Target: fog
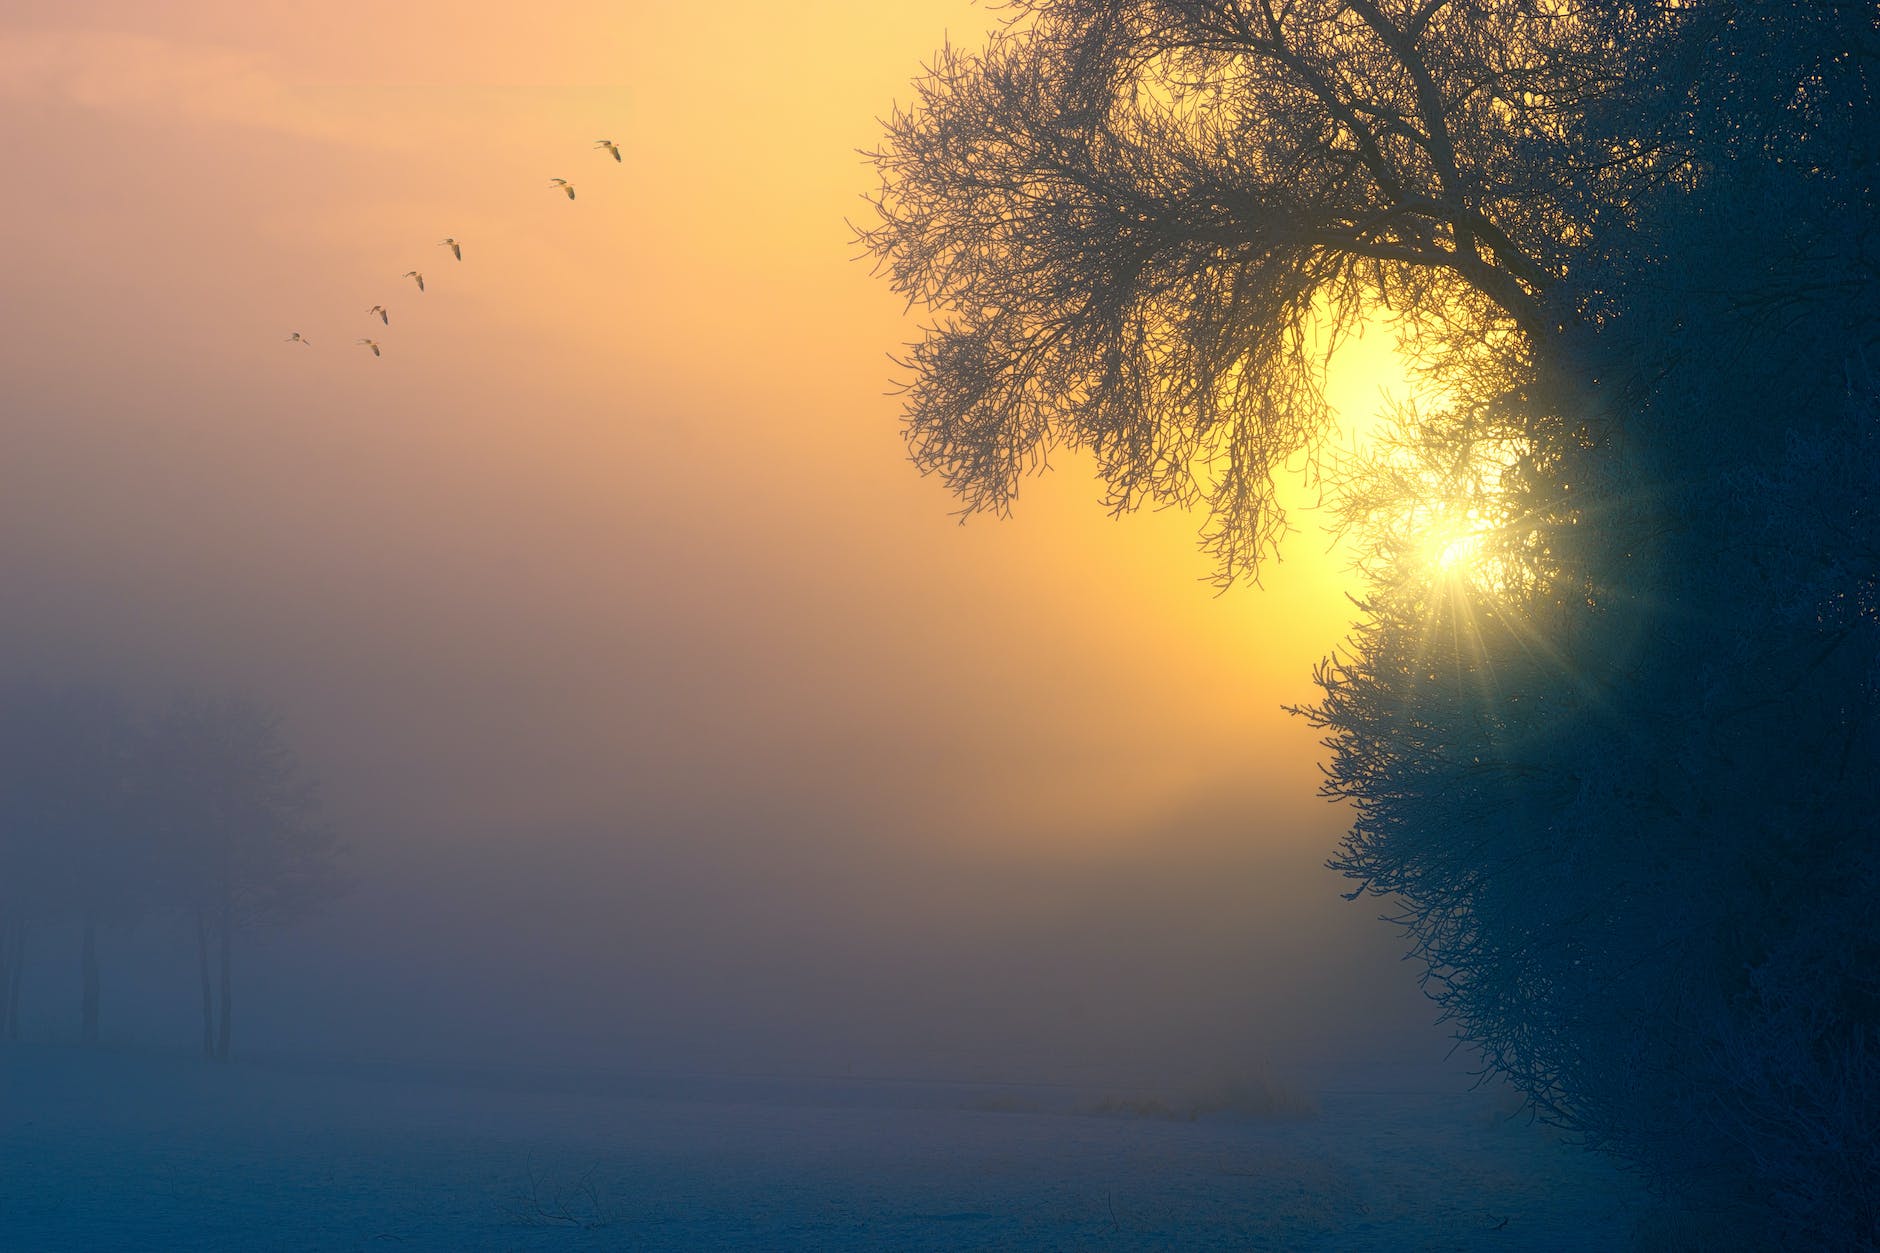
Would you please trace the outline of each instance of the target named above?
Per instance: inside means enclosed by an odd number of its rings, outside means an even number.
[[[1009,1080],[1167,1080],[1310,1072],[1430,1060],[1431,1042],[1407,1031],[1420,1014],[1384,946],[1314,902],[1320,877],[1306,857],[1247,853],[1239,804],[1216,803],[1170,820],[1160,855],[1058,865],[1041,859],[943,859],[840,843],[802,814],[695,814],[661,832],[622,832],[607,840],[538,830],[437,855],[398,848],[368,862],[368,882],[329,917],[241,951],[237,1052],[673,1073],[787,1073]],[[154,924],[103,940],[106,1038],[188,1045],[195,1011],[188,944]],[[50,932],[35,936],[42,973],[28,996],[63,1019],[75,1014],[76,942]]]
[[[343,4],[319,25],[196,4],[159,23],[132,5],[76,5],[60,27],[0,21],[11,85],[0,133],[23,175],[0,192],[0,224],[35,247],[9,250],[0,439],[1,678],[106,685],[150,706],[179,690],[242,693],[276,710],[342,841],[355,889],[316,917],[245,937],[236,958],[236,1053],[685,1072],[1052,1079],[1101,1074],[1245,1074],[1436,1065],[1446,1048],[1392,930],[1324,868],[1344,821],[1317,797],[1312,733],[1280,706],[1311,700],[1310,664],[1335,646],[1347,615],[1342,565],[1310,515],[1264,586],[1212,597],[1189,517],[1104,518],[1088,466],[1069,456],[1027,488],[1015,519],[955,525],[951,500],[904,465],[889,354],[913,325],[849,254],[873,124],[943,34],[975,39],[992,18],[973,5],[933,2],[886,17],[859,3],[790,18],[754,5],[729,27],[668,27],[608,5],[553,6],[535,22],[479,13],[448,32],[435,4],[359,46],[324,32],[368,13]],[[157,911],[105,922],[99,939],[105,1040],[129,1047],[192,1047],[195,951],[185,921]],[[22,1017],[28,1036],[65,1038],[76,1020],[77,926],[51,918],[32,933]],[[1350,411],[1370,404],[1378,379],[1364,367],[1341,385]],[[629,154],[619,170],[587,145],[611,133]],[[397,276],[415,263],[431,278],[422,296]],[[582,189],[571,205],[545,188],[552,175]],[[446,233],[465,239],[461,264],[433,245]]]

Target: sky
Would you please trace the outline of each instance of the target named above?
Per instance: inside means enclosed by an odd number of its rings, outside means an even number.
[[[1324,869],[1344,816],[1318,798],[1315,733],[1281,707],[1312,699],[1311,668],[1347,629],[1351,575],[1310,512],[1261,586],[1214,595],[1192,517],[1174,511],[1108,518],[1088,464],[1068,455],[1023,487],[1013,519],[958,522],[949,496],[906,463],[891,355],[918,323],[856,253],[879,123],[941,41],[977,45],[999,14],[965,0],[688,6],[612,3],[328,5],[71,0],[0,8],[0,233],[0,381],[2,668],[160,693],[180,686],[243,690],[279,709],[350,849],[362,886],[331,918],[272,941],[250,966],[248,1038],[273,1047],[679,1064],[1046,1073],[1058,1067],[1441,1052],[1393,933]],[[1398,378],[1377,334],[1341,363],[1333,398],[1355,423]],[[118,994],[158,1025],[170,1000],[128,979]]]

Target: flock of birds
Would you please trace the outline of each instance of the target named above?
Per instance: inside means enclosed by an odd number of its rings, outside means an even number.
[[[620,147],[613,140],[595,140],[594,149],[605,151],[617,164],[623,161]],[[549,181],[551,188],[565,193],[571,202],[577,197],[573,183],[563,178],[554,178]],[[462,261],[462,244],[455,236],[448,236],[438,242],[437,246],[448,247],[456,261]],[[367,311],[368,318],[376,317],[382,325],[389,326],[389,313],[383,304],[374,304]],[[369,348],[375,358],[382,357],[382,345],[372,338],[358,338],[355,345]],[[413,280],[421,294],[426,290],[423,272],[414,269],[405,272],[401,277]],[[307,346],[312,344],[300,331],[294,331],[287,337],[285,342]]]

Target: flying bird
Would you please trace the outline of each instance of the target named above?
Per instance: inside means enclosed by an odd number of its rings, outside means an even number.
[[[297,343],[304,345],[310,346],[310,341],[304,338],[300,332],[296,331],[289,335],[284,342]]]
[[[373,339],[366,338],[356,340],[357,345],[369,347],[376,358],[382,356],[381,347]]]
[[[406,272],[403,276],[413,279],[416,283],[420,292],[424,291],[425,287],[423,275],[419,272],[414,270]]]
[[[447,246],[452,250],[455,258],[460,261],[461,259],[461,247],[459,242],[453,237],[447,237],[439,242],[439,246]]]
[[[619,147],[614,141],[604,139],[596,141],[595,148],[606,150],[617,163],[622,161],[622,156]]]
[[[375,304],[368,311],[368,316],[378,316],[381,320],[383,324],[389,325],[389,318],[386,310],[384,306]]]
[[[561,178],[551,179],[551,185],[566,192],[567,196],[571,200],[575,199],[575,189],[573,185],[566,180]]]

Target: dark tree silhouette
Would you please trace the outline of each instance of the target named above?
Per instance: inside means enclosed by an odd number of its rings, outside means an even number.
[[[1361,636],[1321,674],[1334,794],[1351,799],[1359,817],[1336,864],[1397,902],[1445,1011],[1551,1117],[1631,1159],[1717,1221],[1712,1246],[1872,1248],[1880,1237],[1880,1007],[1875,928],[1861,905],[1880,882],[1875,710],[1880,701],[1880,533],[1871,502],[1880,485],[1874,352],[1880,341],[1873,70],[1880,41],[1872,6],[1697,4],[1623,55],[1617,88],[1589,114],[1614,134],[1677,135],[1685,171],[1629,229],[1573,269],[1591,316],[1579,334],[1581,368],[1596,380],[1603,439],[1588,438],[1580,403],[1537,389],[1515,398],[1476,395],[1410,432],[1426,483],[1469,464],[1496,470],[1469,498],[1494,561],[1466,588],[1417,571],[1415,539],[1382,542]],[[1374,518],[1391,514],[1388,481],[1353,499]]]
[[[1272,476],[1324,431],[1323,361],[1361,317],[1384,310],[1438,398],[1347,482],[1349,519],[1370,539],[1364,619],[1348,649],[1321,671],[1333,793],[1353,802],[1357,820],[1335,864],[1394,905],[1446,1013],[1543,1111],[1726,1219],[1719,1240],[1872,1249],[1880,1234],[1880,952],[1864,906],[1879,883],[1880,568],[1874,378],[1880,262],[1875,186],[1880,12],[1869,2],[1441,0],[1032,0],[982,53],[943,51],[878,151],[877,219],[857,232],[895,288],[933,316],[908,358],[907,435],[915,462],[956,489],[968,512],[1008,510],[1023,474],[1061,444],[1093,453],[1118,511],[1152,499],[1204,507],[1222,582],[1251,573],[1283,532]],[[1474,555],[1460,571],[1431,549],[1432,516],[1466,522]]]

